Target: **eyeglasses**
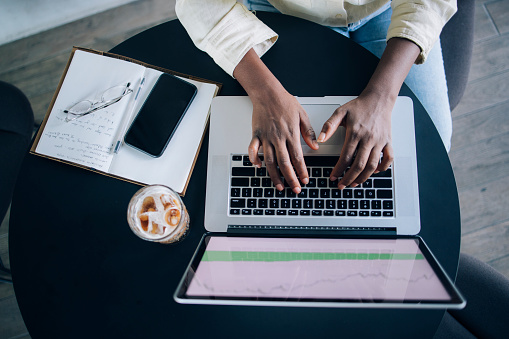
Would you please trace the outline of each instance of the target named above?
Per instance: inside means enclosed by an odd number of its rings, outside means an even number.
[[[130,88],[130,82],[125,85],[121,85],[112,87],[104,91],[101,96],[101,100],[94,102],[90,100],[83,100],[73,105],[67,109],[62,112],[66,113],[65,122],[69,122],[99,110],[105,108],[118,102],[125,96],[133,92],[134,91]]]

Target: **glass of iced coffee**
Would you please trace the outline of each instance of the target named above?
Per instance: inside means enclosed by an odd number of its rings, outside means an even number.
[[[128,207],[127,219],[131,229],[136,235],[145,240],[167,244],[177,242],[184,238],[187,234],[189,229],[189,215],[179,195],[170,188],[162,185],[150,185],[141,189],[132,197]]]

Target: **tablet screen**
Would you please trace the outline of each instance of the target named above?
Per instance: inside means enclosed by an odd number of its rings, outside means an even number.
[[[419,239],[351,239],[244,237],[209,236],[203,242],[203,248],[197,252],[196,259],[191,265],[179,296],[189,300],[241,301],[292,302],[311,302],[339,304],[346,303],[362,303],[451,304],[458,303],[459,298],[452,285],[440,270],[428,261],[430,256],[423,248]]]

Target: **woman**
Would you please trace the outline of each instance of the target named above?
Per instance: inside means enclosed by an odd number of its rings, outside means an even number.
[[[253,165],[262,166],[257,152],[262,145],[267,169],[277,189],[282,190],[284,186],[277,170],[278,165],[283,176],[295,193],[300,193],[300,183],[307,184],[309,179],[300,144],[300,134],[311,149],[318,149],[319,143],[327,140],[340,125],[346,128],[345,142],[338,161],[331,174],[331,181],[341,178],[338,183],[339,190],[349,186],[354,187],[365,181],[372,173],[386,170],[393,160],[393,152],[391,142],[391,112],[404,79],[430,114],[448,150],[450,146],[452,126],[440,48],[437,42],[442,28],[456,10],[456,0],[395,0],[391,2],[386,0],[269,0],[245,0],[247,7],[232,0],[178,0],[176,6],[177,15],[197,47],[206,52],[228,73],[236,78],[246,91],[253,104],[252,139],[247,152]],[[259,20],[248,10],[264,10],[280,12],[299,17],[327,26],[353,39],[380,57],[380,61],[368,84],[359,97],[338,108],[325,123],[317,139],[310,123],[307,114],[298,102],[281,84],[259,58],[277,41],[277,34]],[[423,64],[426,59],[430,59],[425,67],[412,65]],[[348,166],[352,167],[342,176]]]

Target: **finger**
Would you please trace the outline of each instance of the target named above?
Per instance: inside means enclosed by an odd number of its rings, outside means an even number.
[[[309,174],[305,163],[301,145],[300,142],[300,138],[287,145],[291,161],[293,165],[294,170],[297,174],[298,177],[303,184],[309,184]]]
[[[344,110],[340,107],[340,108],[336,109],[330,118],[325,122],[323,126],[320,134],[318,138],[318,142],[322,142],[322,143],[328,140],[334,133],[340,125],[342,121],[346,114],[346,111]]]
[[[300,185],[292,165],[291,160],[286,147],[286,144],[281,144],[275,147],[277,155],[277,162],[279,166],[279,169],[284,177],[290,188],[296,193],[300,193],[301,189]]]
[[[369,156],[371,152],[371,148],[361,145],[359,145],[356,156],[349,169],[345,173],[345,174],[338,184],[338,188],[342,189],[347,186],[352,184],[354,181],[364,169],[367,163]]]
[[[357,178],[355,178],[351,186],[354,187],[364,182],[372,175],[379,165],[381,150],[380,148],[373,148],[370,154],[367,162],[365,166],[363,171],[359,174]]]
[[[333,181],[340,177],[343,177],[343,173],[344,173],[348,166],[350,166],[353,161],[355,152],[357,148],[358,144],[357,140],[350,137],[347,130],[347,135],[345,138],[345,142],[342,148],[339,159],[331,173],[330,180]],[[342,190],[345,186],[341,187],[337,186]]]
[[[394,152],[391,144],[389,142],[382,150],[383,155],[382,160],[378,166],[377,170],[378,172],[382,172],[387,170],[394,160]]]
[[[271,179],[275,186],[277,190],[282,191],[284,188],[277,166],[274,150],[272,146],[269,142],[264,142],[264,159],[267,170]]]
[[[251,163],[259,168],[261,167],[262,163],[258,155],[258,152],[260,148],[260,140],[257,136],[253,136],[253,137],[248,147],[248,153],[249,159]]]
[[[300,125],[301,133],[304,140],[309,147],[315,150],[319,150],[319,147],[314,129],[313,129],[308,116],[306,112],[300,114],[300,120],[301,118]]]

